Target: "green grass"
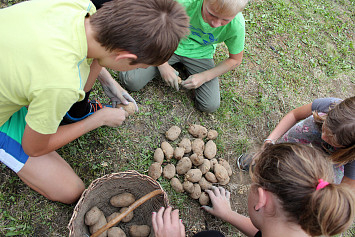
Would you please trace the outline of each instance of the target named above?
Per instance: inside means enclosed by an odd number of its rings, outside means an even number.
[[[246,21],[246,41],[243,62],[237,69],[227,73],[220,78],[222,105],[216,113],[210,114],[202,113],[194,109],[190,93],[186,91],[176,92],[166,86],[160,81],[150,82],[143,91],[130,93],[139,103],[140,113],[126,120],[123,125],[117,128],[102,127],[82,136],[58,151],[88,186],[92,181],[106,174],[134,169],[145,175],[152,160],[154,150],[164,141],[164,133],[172,125],[180,125],[185,135],[187,124],[198,123],[217,130],[220,134],[216,142],[218,147],[218,156],[229,160],[232,165],[237,155],[258,146],[274,127],[282,116],[295,107],[311,102],[315,98],[331,96],[345,98],[353,95],[355,90],[354,21],[355,9],[353,0],[327,0],[323,1],[307,0],[290,1],[286,0],[252,0],[243,13]],[[0,185],[0,236],[68,236],[67,226],[75,205],[65,205],[49,201],[23,184],[13,172],[1,164]],[[235,228],[199,210],[198,204],[185,195],[175,193],[166,180],[160,177],[159,181],[168,194],[171,204],[179,209],[189,235],[206,227],[219,229],[227,236],[242,236]],[[246,192],[238,193],[248,182],[237,170],[234,175],[233,184],[228,187],[231,191],[234,207],[238,212],[246,214]],[[226,58],[226,45],[220,44],[215,55],[216,63]],[[98,92],[94,92],[92,96],[107,101],[99,86],[95,85]],[[1,7],[8,6],[20,1],[1,1]],[[355,227],[354,227],[342,236],[353,236]],[[113,76],[117,78],[117,73],[111,71]]]

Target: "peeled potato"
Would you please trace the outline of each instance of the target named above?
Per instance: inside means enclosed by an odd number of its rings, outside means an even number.
[[[188,129],[189,132],[192,136],[200,138],[205,138],[207,135],[207,129],[204,127],[200,125],[190,125]]]
[[[181,132],[181,129],[177,126],[173,126],[167,131],[166,131],[165,135],[167,139],[170,139],[168,140],[172,141],[176,140],[179,136]]]
[[[122,107],[129,115],[133,115],[136,111],[136,107],[134,103],[132,102],[128,102],[128,104],[126,105],[122,104],[118,104],[117,103],[116,108],[120,108]]]
[[[188,153],[191,152],[191,141],[187,138],[183,138],[178,145],[180,147],[184,148],[184,153]]]
[[[161,176],[162,172],[162,168],[160,163],[156,162],[155,162],[149,167],[148,174],[151,178],[152,178],[156,180],[157,179]]]
[[[112,206],[117,207],[127,207],[133,203],[134,201],[135,203],[135,198],[133,194],[126,192],[127,193],[122,193],[111,197],[110,202]]]
[[[170,164],[166,165],[163,169],[163,175],[165,178],[170,179],[174,177],[176,173],[176,170],[174,165],[173,164]]]
[[[170,160],[173,156],[174,150],[173,148],[168,142],[164,141],[163,143],[162,141],[161,148],[163,151],[167,160],[170,161]]]

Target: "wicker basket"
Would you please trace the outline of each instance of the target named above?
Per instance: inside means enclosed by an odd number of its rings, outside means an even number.
[[[123,172],[106,175],[93,181],[83,193],[74,210],[70,221],[68,225],[69,231],[70,231],[69,236],[77,237],[90,236],[89,227],[84,223],[84,219],[86,212],[96,205],[100,210],[102,210],[106,217],[119,210],[119,208],[113,207],[109,202],[111,197],[118,194],[126,192],[132,193],[136,198],[136,200],[153,191],[159,189],[163,191],[163,194],[154,197],[144,203],[133,211],[134,217],[129,223],[120,223],[119,227],[123,229],[127,234],[128,227],[133,224],[143,225],[147,225],[151,226],[151,213],[158,210],[162,206],[168,207],[169,202],[166,194],[162,189],[159,183],[148,176],[139,173],[135,171],[126,171],[128,172]],[[152,231],[151,232],[151,236],[153,236]]]

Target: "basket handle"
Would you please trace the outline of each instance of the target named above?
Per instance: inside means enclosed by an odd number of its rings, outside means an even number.
[[[91,237],[96,237],[120,221],[131,212],[139,206],[148,200],[152,198],[157,195],[161,194],[164,192],[160,189],[157,189],[147,194],[136,201],[128,207],[126,211],[117,216],[109,222],[106,224],[93,234],[92,233]]]

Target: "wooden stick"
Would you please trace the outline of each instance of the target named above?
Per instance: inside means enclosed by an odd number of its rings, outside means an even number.
[[[96,237],[120,221],[131,212],[139,206],[148,200],[152,198],[157,195],[161,194],[164,192],[160,189],[159,189],[151,192],[136,201],[128,207],[126,211],[117,216],[93,234],[92,233],[91,237]]]

